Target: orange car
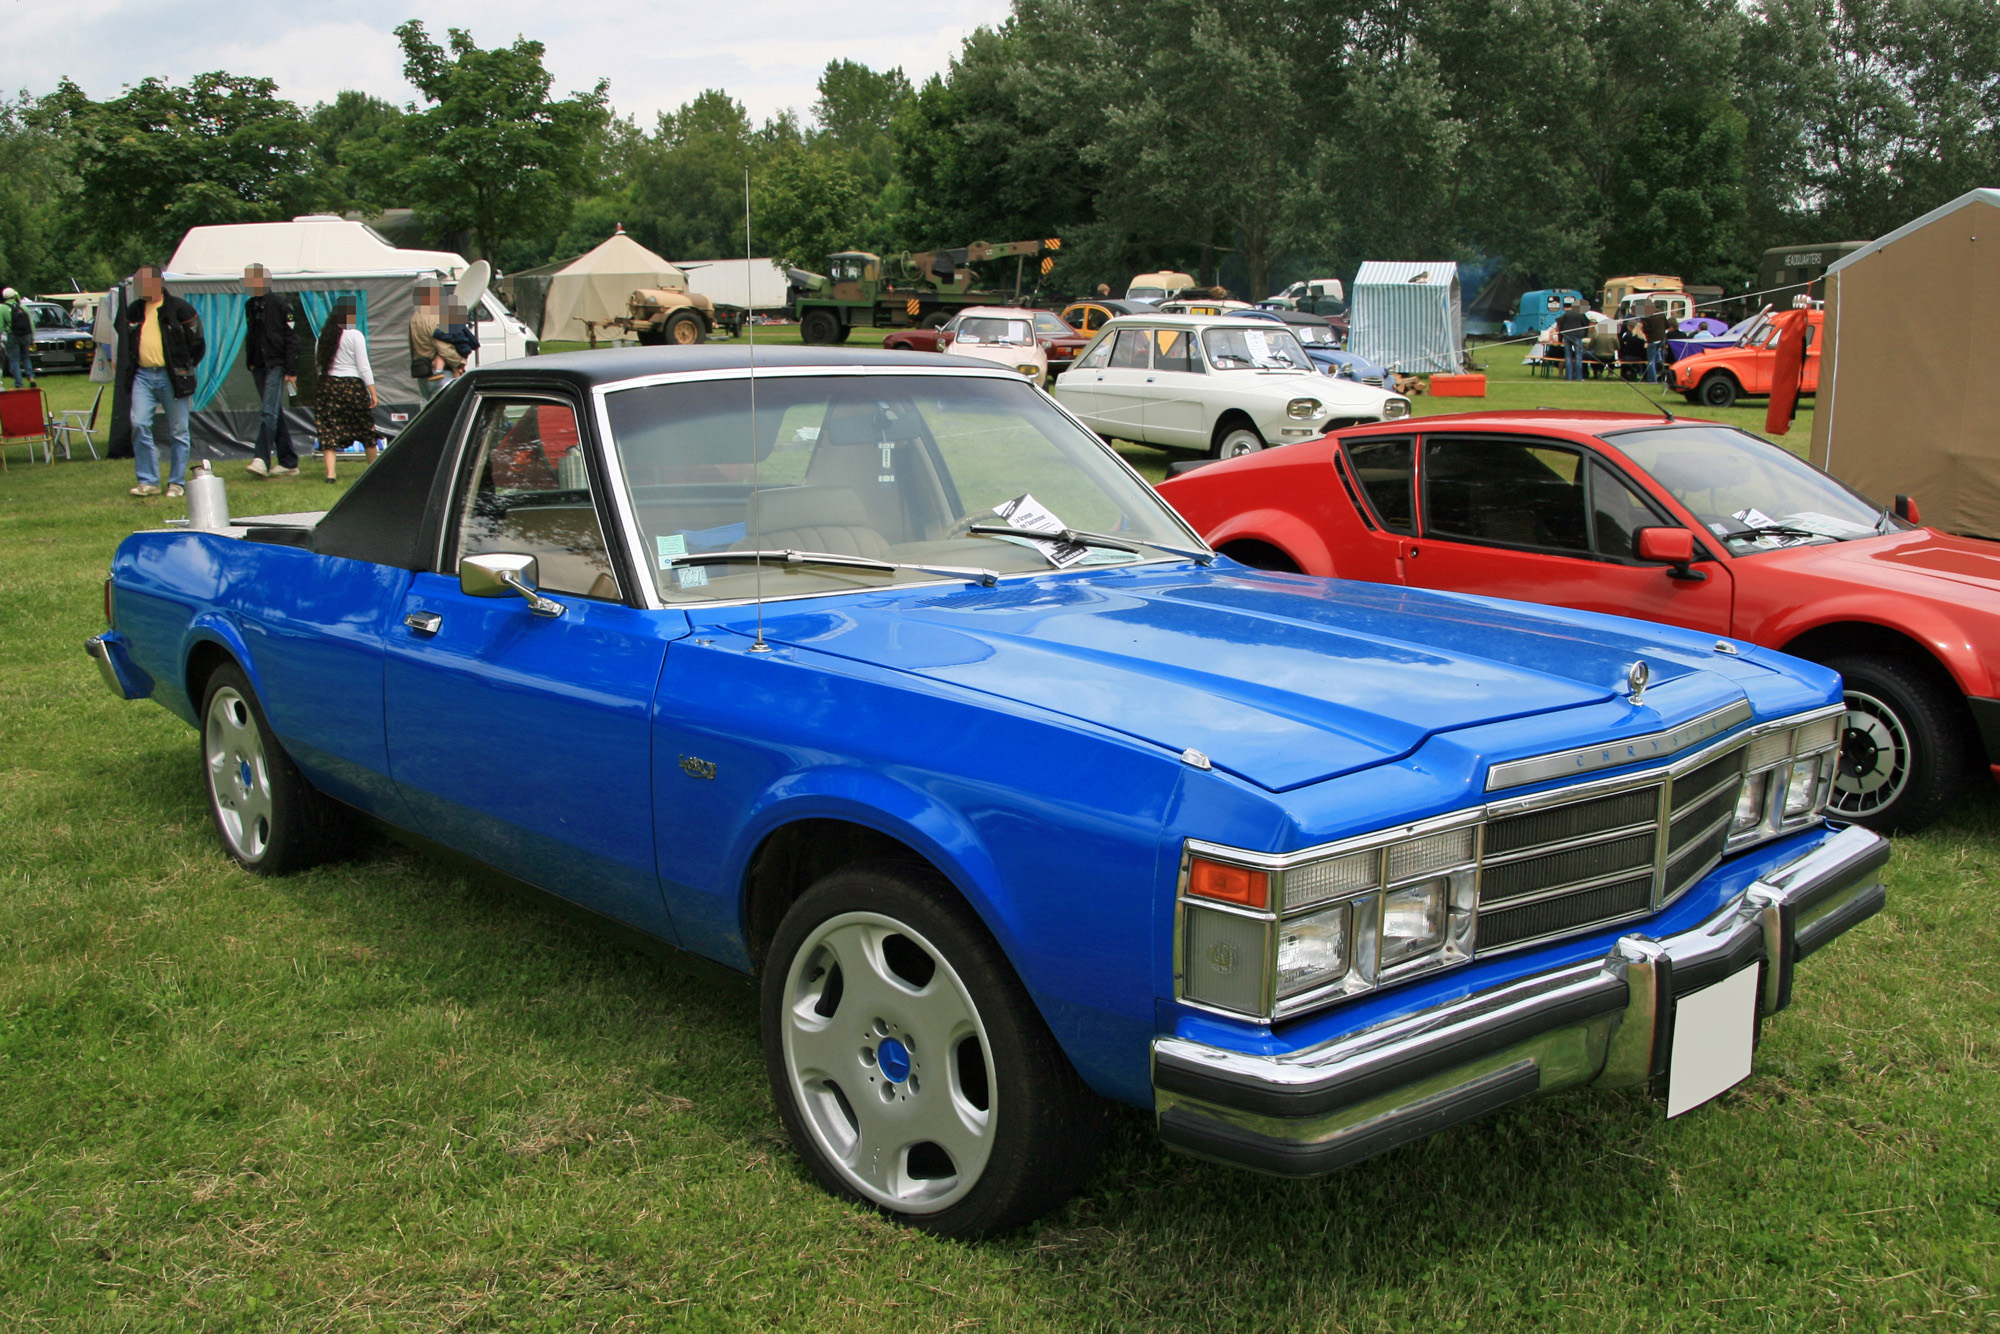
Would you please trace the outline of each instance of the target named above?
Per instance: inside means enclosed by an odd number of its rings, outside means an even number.
[[[1770,394],[1778,331],[1768,320],[1754,324],[1737,344],[1702,352],[1672,364],[1667,371],[1669,386],[1682,394],[1688,401],[1712,408],[1730,408],[1741,395],[1762,396]],[[1823,310],[1809,310],[1800,394],[1816,393],[1820,364],[1819,336],[1823,326]]]

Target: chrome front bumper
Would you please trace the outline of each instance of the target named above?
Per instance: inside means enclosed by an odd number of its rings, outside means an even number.
[[[1701,925],[1663,939],[1628,934],[1604,958],[1525,979],[1280,1056],[1248,1054],[1172,1036],[1154,1039],[1153,1080],[1158,1131],[1167,1144],[1192,1154],[1286,1176],[1312,1176],[1340,1169],[1530,1095],[1584,1084],[1612,1087],[1646,1085],[1666,1074],[1676,1000],[1751,967],[1761,967],[1760,1013],[1768,1016],[1790,1003],[1794,965],[1883,907],[1886,892],[1877,875],[1889,856],[1885,839],[1851,826],[1763,877]]]

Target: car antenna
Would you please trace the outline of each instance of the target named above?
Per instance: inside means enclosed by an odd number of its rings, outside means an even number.
[[[756,373],[755,352],[755,318],[745,321],[749,363],[749,453],[751,484],[750,509],[752,550],[758,553],[754,562],[754,591],[756,614],[756,634],[750,652],[770,652],[770,647],[763,635],[761,574],[762,562],[761,519],[758,506],[757,439],[755,388]],[[745,205],[746,273],[752,270],[751,195],[751,168],[745,167]]]
[[[1652,399],[1639,389],[1638,384],[1633,380],[1627,379],[1623,381],[1636,394],[1651,407],[1660,413],[1668,423],[1678,422],[1671,412],[1660,403]]]

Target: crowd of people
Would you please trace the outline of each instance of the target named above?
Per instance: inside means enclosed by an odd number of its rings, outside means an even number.
[[[1555,322],[1542,332],[1536,344],[1536,357],[1547,364],[1560,359],[1566,381],[1598,377],[1613,369],[1626,373],[1626,378],[1644,377],[1648,383],[1659,383],[1671,358],[1668,341],[1677,330],[1663,303],[1643,299],[1628,318],[1618,319],[1592,309],[1588,301],[1566,296]]]
[[[118,369],[128,401],[135,474],[134,496],[184,496],[191,442],[189,418],[208,341],[193,305],[168,291],[161,268],[144,264],[135,275],[139,295],[119,312],[119,334],[130,343]],[[299,455],[285,407],[298,393],[301,344],[298,305],[272,290],[268,268],[256,263],[245,269],[244,354],[261,406],[247,473],[259,478],[298,474]],[[313,387],[310,400],[313,428],[327,483],[337,482],[337,456],[351,446],[359,446],[372,464],[382,439],[373,417],[380,401],[365,336],[352,300],[333,304],[312,346]],[[408,333],[412,373],[426,402],[463,372],[478,344],[477,330],[462,311],[446,308],[441,287],[434,282],[419,285]],[[154,421],[165,413],[169,459],[163,485]],[[0,294],[0,333],[5,327],[7,290]],[[9,333],[8,360],[17,365]]]

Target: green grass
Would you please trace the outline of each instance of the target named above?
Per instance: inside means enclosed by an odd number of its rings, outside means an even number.
[[[1638,1095],[1572,1094],[1526,1104],[1318,1182],[1282,1183],[1167,1153],[1139,1112],[1121,1116],[1105,1164],[1079,1200],[1035,1228],[982,1246],[936,1242],[822,1195],[780,1137],[762,1073],[749,983],[457,866],[373,841],[351,862],[276,881],[246,876],[221,855],[199,791],[193,733],[153,704],[113,700],[80,650],[100,624],[100,580],[119,537],[181,507],[129,498],[130,463],[25,465],[17,448],[0,483],[0,877],[0,1326],[28,1330],[700,1329],[1755,1330],[1991,1329],[2000,1324],[2000,1188],[1993,1143],[1999,1105],[2000,794],[1983,785],[1926,835],[1898,842],[1889,909],[1803,967],[1795,1006],[1769,1024],[1749,1083],[1674,1123]],[[307,508],[331,489],[306,481],[252,482],[230,472],[232,507]]]

